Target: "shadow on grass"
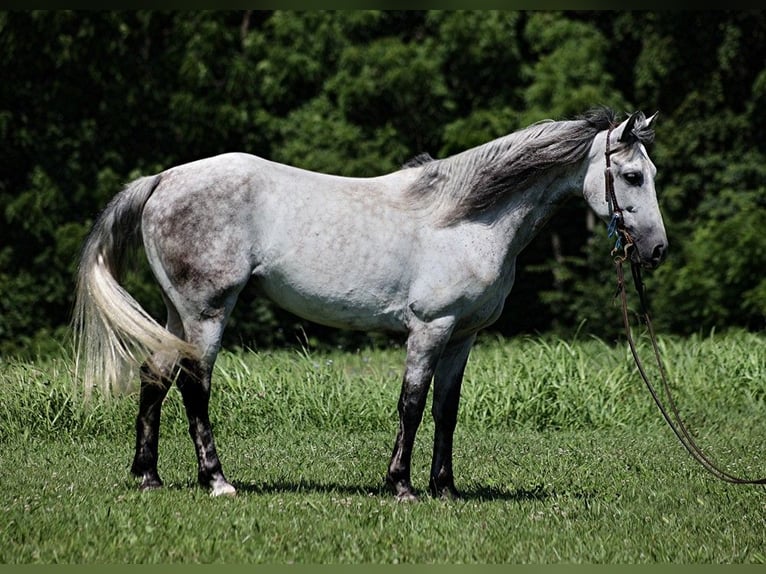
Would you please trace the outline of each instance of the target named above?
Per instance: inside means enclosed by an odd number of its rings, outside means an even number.
[[[384,483],[374,485],[360,486],[335,483],[324,483],[309,480],[296,482],[286,481],[277,481],[258,484],[250,483],[234,482],[234,486],[238,491],[256,494],[296,493],[309,493],[336,494],[350,496],[364,496],[384,498],[393,498],[392,493]],[[537,485],[531,488],[521,488],[511,489],[478,485],[462,490],[460,499],[464,501],[518,501],[545,500],[557,495],[541,485]],[[418,490],[418,496],[422,499],[433,499],[429,492]]]

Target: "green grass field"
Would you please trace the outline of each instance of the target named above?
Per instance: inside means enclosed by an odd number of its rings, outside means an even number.
[[[447,503],[424,494],[419,503],[398,503],[381,487],[397,424],[396,408],[403,357],[402,349],[314,352],[299,350],[223,353],[217,366],[211,411],[219,451],[227,476],[238,488],[237,498],[213,498],[195,486],[196,465],[178,392],[172,391],[165,406],[160,443],[160,470],[167,488],[142,494],[128,472],[132,454],[136,396],[95,397],[86,405],[64,356],[35,361],[0,363],[0,563],[169,563],[176,562],[279,563],[766,563],[766,490],[761,486],[731,485],[712,477],[691,459],[664,422],[635,371],[627,347],[590,339],[568,341],[546,338],[484,339],[476,346],[467,369],[455,450],[456,480],[464,499]],[[684,339],[662,338],[661,345],[681,411],[705,451],[733,474],[766,476],[766,345],[761,335],[736,332]],[[426,488],[433,426],[427,413],[417,438],[412,480],[419,489]]]

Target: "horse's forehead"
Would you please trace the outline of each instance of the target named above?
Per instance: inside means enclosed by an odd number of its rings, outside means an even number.
[[[641,164],[647,166],[654,176],[656,173],[656,168],[647,151],[643,143],[638,142],[626,150],[625,159],[621,162],[625,165]]]

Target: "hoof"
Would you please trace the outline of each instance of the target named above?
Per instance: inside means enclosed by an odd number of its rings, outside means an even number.
[[[437,492],[434,493],[434,496],[443,500],[451,501],[462,500],[462,495],[454,488],[443,488]]]
[[[155,474],[151,473],[143,474],[139,489],[141,491],[155,490],[162,487],[163,483],[159,476]]]
[[[411,503],[418,502],[419,500],[418,496],[413,492],[404,492],[395,494],[395,498],[397,502]]]
[[[226,496],[236,496],[236,489],[231,484],[224,480],[220,480],[213,483],[211,486],[210,497]]]
[[[432,482],[429,489],[432,496],[443,500],[458,500],[462,499],[462,496],[452,483],[441,486],[437,486],[434,482]]]
[[[397,481],[387,480],[386,482],[393,493],[397,501],[404,502],[415,502],[419,500],[415,493],[414,489],[408,480],[401,480]]]

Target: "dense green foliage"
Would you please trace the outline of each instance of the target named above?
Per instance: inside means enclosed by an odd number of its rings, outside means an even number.
[[[762,330],[766,313],[766,236],[760,229],[766,213],[766,119],[766,14],[762,11],[671,11],[655,12],[371,11],[330,12],[160,11],[0,11],[0,353],[34,352],[69,323],[77,251],[94,217],[121,185],[133,177],[220,152],[245,151],[310,169],[353,176],[372,176],[392,170],[423,150],[441,158],[545,118],[567,119],[601,103],[620,111],[662,112],[652,156],[659,169],[657,184],[671,241],[669,262],[648,279],[659,328],[685,333],[735,327]],[[594,224],[582,202],[571,202],[520,258],[517,284],[496,330],[505,333],[582,330],[609,337],[620,325],[609,305],[614,282],[603,226]],[[330,332],[302,323],[244,292],[228,333],[228,343],[268,345],[294,341],[299,327],[324,338]],[[145,269],[129,279],[131,290],[154,313],[162,311]],[[353,335],[333,333],[336,341],[347,341]]]
[[[135,396],[97,397],[87,409],[65,353],[32,362],[13,360],[0,367],[0,447],[4,456],[0,471],[0,563],[175,563],[179,562],[418,563],[765,563],[764,489],[720,482],[692,460],[665,425],[635,371],[626,348],[591,338],[568,340],[546,337],[502,339],[481,337],[468,365],[455,444],[456,481],[465,499],[448,503],[425,495],[415,504],[398,503],[383,487],[383,477],[397,425],[396,406],[404,350],[310,351],[224,352],[217,366],[211,413],[223,466],[238,490],[237,498],[212,499],[196,485],[194,453],[176,388],[164,404],[158,465],[166,484],[163,490],[141,493],[128,473],[134,439]],[[660,338],[678,404],[703,450],[732,473],[753,477],[764,475],[766,345],[759,334],[732,331],[710,337]],[[434,426],[426,414],[413,452],[413,479],[417,489],[426,487]]]

